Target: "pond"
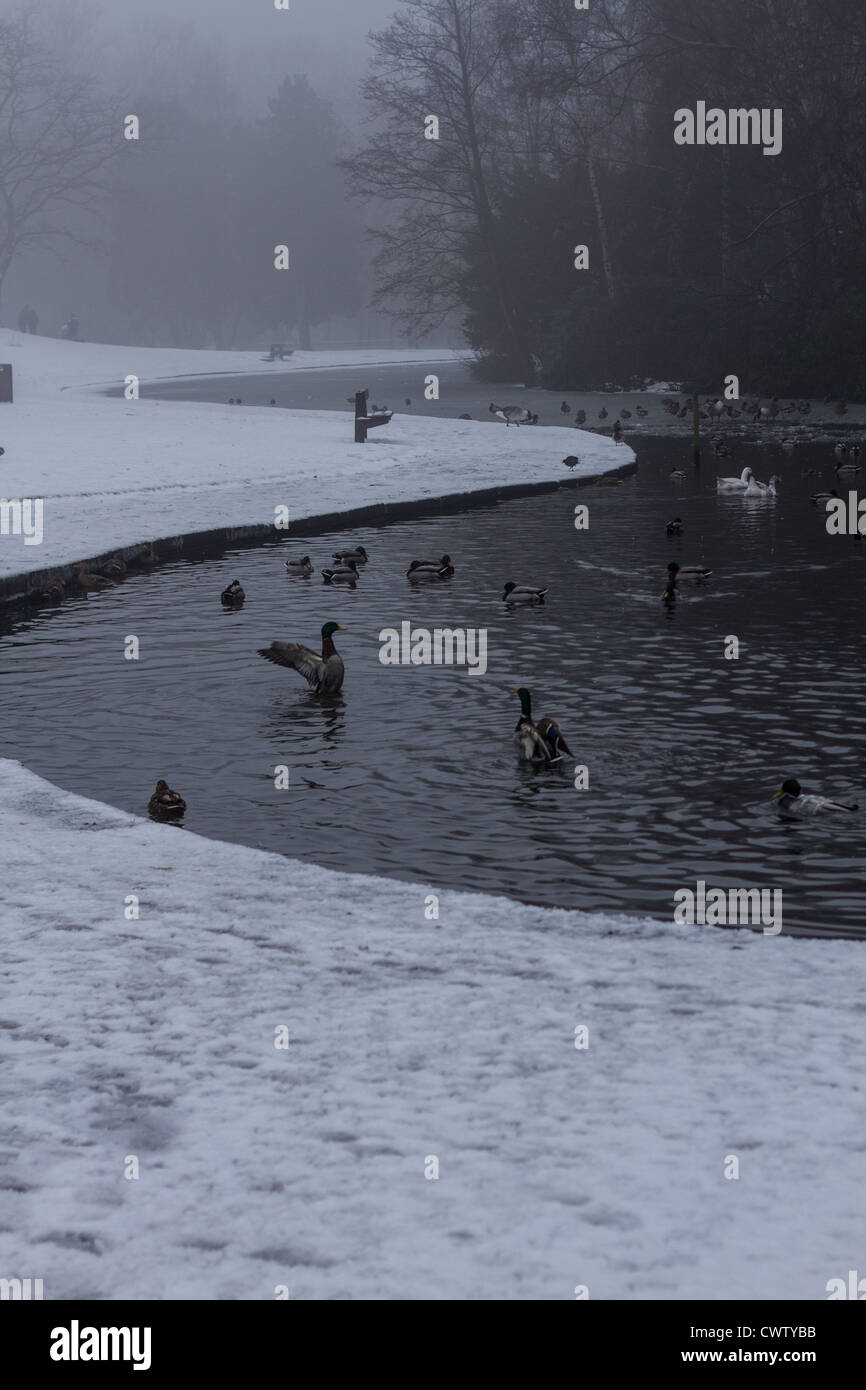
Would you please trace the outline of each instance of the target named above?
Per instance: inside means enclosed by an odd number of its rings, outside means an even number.
[[[832,446],[814,444],[787,458],[777,446],[740,447],[735,466],[709,458],[694,476],[686,442],[646,438],[638,442],[638,474],[620,485],[569,489],[454,514],[234,551],[202,562],[171,561],[149,575],[131,575],[115,589],[33,615],[0,641],[0,708],[6,752],[61,786],[142,814],[159,776],[184,793],[189,808],[182,828],[334,867],[498,894],[548,906],[634,912],[672,921],[674,893],[701,879],[714,886],[782,889],[785,932],[866,936],[866,713],[862,696],[862,620],[866,557],[862,541],[829,535],[809,493],[833,482]],[[412,627],[482,629],[488,634],[485,674],[453,666],[382,665],[380,631]],[[327,619],[337,620],[347,679],[339,698],[311,696],[300,677],[255,655],[275,638],[315,645]],[[519,764],[511,736],[519,711],[512,685],[532,689],[535,715],[557,716],[574,756],[546,769]],[[787,776],[865,809],[858,814],[792,824],[776,816],[771,796]],[[775,503],[716,495],[714,477],[745,465],[785,476]],[[337,548],[363,543],[371,557],[354,592],[323,585],[319,571]],[[660,601],[668,561],[711,567],[711,580],[668,607]],[[454,558],[455,576],[434,585],[411,587],[404,571],[411,560],[447,553]],[[544,607],[508,610],[500,599],[505,580],[549,587]],[[224,610],[219,592],[237,576],[248,596],[242,609]],[[283,560],[310,553],[317,571],[311,579],[288,577]],[[576,504],[589,505],[589,529],[574,529]],[[139,638],[139,660],[124,659],[125,638]],[[664,523],[682,516],[684,535],[668,538]],[[588,788],[575,789],[574,764],[588,768]],[[289,789],[275,788],[274,768],[288,767]],[[729,637],[739,639],[739,660],[724,659]],[[823,480],[799,476],[809,466],[823,470]],[[669,478],[674,466],[688,470],[685,483]]]

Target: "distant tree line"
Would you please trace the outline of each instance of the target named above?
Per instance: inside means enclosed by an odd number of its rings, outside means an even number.
[[[732,372],[753,392],[866,396],[866,244],[864,240],[866,9],[856,0],[597,0],[579,11],[572,0],[406,0],[399,15],[377,36],[364,91],[374,130],[347,170],[358,194],[392,205],[392,215],[376,229],[379,298],[419,332],[458,314],[489,375],[538,375],[551,386],[583,387],[653,375],[715,387]],[[710,107],[783,110],[783,152],[767,157],[760,146],[683,146],[674,143],[674,112],[703,101]],[[588,269],[575,270],[575,246],[588,247]],[[430,116],[438,119],[438,139],[427,137]]]

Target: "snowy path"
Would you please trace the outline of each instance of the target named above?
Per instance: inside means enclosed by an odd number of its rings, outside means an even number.
[[[858,1057],[865,1002],[855,969],[861,948],[848,942],[796,940],[535,909],[488,897],[441,892],[439,923],[424,920],[425,887],[343,875],[142,821],[63,792],[9,762],[2,764],[4,869],[0,1145],[0,1268],[9,1276],[44,1278],[46,1297],[268,1299],[285,1283],[293,1298],[568,1299],[585,1283],[592,1298],[823,1298],[826,1281],[862,1264],[864,1244],[862,1082]],[[123,920],[126,895],[140,895],[140,921]],[[725,1156],[740,1157],[740,1181],[723,1178]],[[574,1049],[576,1025],[589,1025],[589,1049]],[[439,1157],[439,1180],[424,1179],[427,1156]],[[123,1178],[128,1155],[140,1161],[138,1181]],[[289,1028],[288,1050],[273,1046],[278,1026]]]

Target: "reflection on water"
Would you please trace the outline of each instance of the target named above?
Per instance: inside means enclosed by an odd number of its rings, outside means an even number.
[[[832,450],[800,449],[795,465],[774,448],[741,451],[762,477],[782,472],[786,485],[775,504],[715,494],[713,463],[681,485],[670,481],[671,466],[690,466],[685,444],[647,440],[640,444],[638,477],[618,487],[569,490],[451,516],[237,552],[199,565],[179,561],[101,595],[46,611],[0,642],[0,711],[9,753],[66,788],[142,813],[160,775],[187,798],[187,828],[345,869],[499,893],[547,905],[645,913],[672,921],[674,891],[703,879],[712,886],[782,888],[785,929],[866,936],[865,813],[818,823],[780,823],[770,798],[785,776],[866,807],[862,682],[863,544],[827,534],[799,468],[817,465],[832,486]],[[487,627],[489,668],[483,677],[455,669],[380,665],[379,630],[405,621],[423,627]],[[314,643],[329,617],[348,628],[336,637],[348,671],[343,694],[326,702],[311,696],[298,676],[257,659],[255,649],[277,638]],[[543,770],[519,766],[510,739],[519,709],[510,685],[530,686],[536,714],[558,716],[578,762],[589,767],[590,789],[575,791],[572,762]],[[337,545],[364,542],[372,557],[354,593],[287,576],[282,560],[299,547],[321,568]],[[709,585],[686,593],[669,611],[660,601],[669,559],[713,568]],[[411,588],[403,573],[410,558],[447,552],[456,559],[453,581]],[[550,586],[543,608],[507,610],[499,599],[505,580]],[[248,594],[242,610],[223,610],[219,592],[237,576]],[[573,529],[576,499],[590,505],[589,530]],[[124,637],[139,636],[141,660],[123,660]],[[676,514],[686,522],[683,537],[667,538],[664,523]],[[274,788],[274,767],[290,767],[289,791]],[[733,634],[740,642],[740,660],[724,660],[725,641]]]

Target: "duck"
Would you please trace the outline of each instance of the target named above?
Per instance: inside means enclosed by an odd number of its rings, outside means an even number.
[[[536,423],[538,417],[533,415],[526,407],[514,406],[498,406],[491,402],[489,406],[489,411],[505,422],[507,427],[513,424],[517,426],[521,424]]]
[[[536,588],[531,586],[517,585],[512,580],[504,584],[503,601],[509,604],[544,604],[547,588]]]
[[[360,545],[352,549],[343,550],[332,553],[332,558],[342,564],[353,561],[358,565],[368,564],[369,558],[368,554],[363,546]]]
[[[820,491],[811,495],[811,502],[815,505],[828,502],[833,499],[838,498],[839,495],[835,487],[827,491]]]
[[[678,469],[673,469],[670,473],[670,478],[676,481],[681,481],[686,480],[688,475],[684,470]]]
[[[231,606],[243,604],[245,597],[245,592],[237,579],[231,582],[221,593],[221,601],[224,606]]]
[[[410,582],[417,583],[432,582],[452,577],[454,573],[454,566],[448,561],[435,566],[413,559],[406,571]]]
[[[606,408],[602,407],[598,414],[598,418],[603,421],[608,418],[608,412]]]
[[[684,529],[684,524],[679,517],[675,517],[666,524],[666,534],[670,536],[683,534]]]
[[[275,641],[267,648],[257,650],[259,655],[270,662],[299,671],[315,694],[336,694],[341,690],[344,678],[344,664],[334,645],[333,634],[344,629],[335,621],[328,621],[321,628],[322,650],[321,655],[300,644]]]
[[[717,477],[716,482],[717,492],[727,492],[746,491],[754,477],[752,469],[748,466],[743,469],[739,478],[733,477]]]
[[[151,815],[162,819],[177,818],[182,817],[186,812],[187,804],[180,794],[169,787],[165,780],[161,779],[157,781],[155,791],[149,801],[148,808]]]
[[[835,471],[837,476],[854,477],[861,471],[861,465],[847,462],[835,465]]]
[[[285,563],[285,568],[289,574],[294,575],[308,576],[313,573],[313,567],[309,556],[305,555],[299,559],[287,559]]]
[[[841,442],[837,442],[834,447],[834,453],[837,460],[843,460],[848,451],[848,444]]]
[[[686,582],[701,583],[706,581],[713,574],[712,570],[697,566],[681,566],[673,560],[666,567],[670,587],[675,587],[679,580]]]
[[[566,401],[562,401],[560,408],[560,412],[565,415],[569,415],[571,412],[571,407]]]
[[[594,485],[597,487],[613,487],[623,485],[624,480],[620,477],[608,474],[603,474],[597,478]]]
[[[794,777],[785,780],[773,798],[777,803],[777,809],[780,814],[793,816],[823,814],[829,812],[855,812],[859,809],[857,804],[844,804],[820,795],[803,793],[799,781]]]
[[[54,579],[47,584],[44,588],[39,591],[39,597],[50,601],[59,602],[65,597],[65,589],[63,583],[60,579]]]
[[[580,466],[581,461],[579,457],[570,455],[562,459],[563,465],[572,470],[578,466]]]
[[[575,417],[576,423],[578,427],[583,425],[586,423],[587,415],[585,409],[579,409],[576,413]]]
[[[649,411],[641,405],[636,405],[636,411],[637,415],[641,418],[647,418],[649,414]]]
[[[557,721],[548,717],[541,718],[537,724],[533,723],[531,712],[531,693],[526,687],[511,687],[512,691],[518,695],[521,703],[521,713],[514,731],[514,740],[523,759],[531,761],[556,762],[562,755],[573,756]]]
[[[427,570],[438,571],[444,568],[449,569],[453,574],[454,568],[453,562],[449,554],[445,553],[439,559],[419,560],[413,560],[407,570],[407,573],[422,570]]]
[[[632,418],[632,412],[626,408],[622,408],[620,412],[620,418],[624,420],[628,420]]]
[[[80,567],[77,574],[77,581],[79,588],[87,592],[104,590],[114,586],[114,582],[112,579],[99,575],[86,572],[84,568]]]
[[[324,584],[344,584],[355,590],[357,584],[358,574],[356,561],[350,559],[347,563],[336,568],[326,568],[321,571]]]
[[[138,564],[145,568],[151,568],[157,565],[160,558],[150,545],[144,545],[137,558]]]
[[[803,478],[815,478],[823,476],[820,471],[814,468],[806,468],[800,470],[800,476]]]
[[[624,441],[622,437],[622,428],[619,420],[616,420],[613,426],[612,433],[612,437],[616,445],[622,445]]]
[[[127,565],[119,554],[115,554],[109,558],[103,566],[103,571],[106,576],[110,578],[119,578],[123,576],[127,573]]]
[[[675,584],[670,584],[665,590],[661,597],[661,600],[665,605],[670,606],[676,602],[678,596]]]

